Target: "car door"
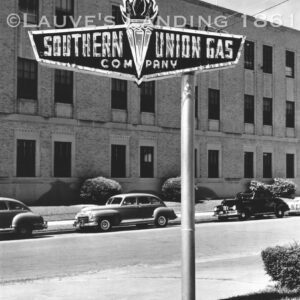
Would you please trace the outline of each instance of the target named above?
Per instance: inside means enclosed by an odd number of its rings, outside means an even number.
[[[152,218],[154,210],[155,210],[156,206],[154,205],[150,202],[150,198],[147,196],[139,196],[138,199],[138,203],[139,207],[140,215],[143,219],[147,219]]]
[[[6,201],[1,200],[0,203],[0,229],[10,228],[11,222],[12,219],[10,215],[10,210],[9,212],[8,207]]]
[[[137,198],[132,196],[130,196],[124,198],[121,204],[120,210],[121,217],[123,220],[132,219],[136,219],[140,218],[139,215],[137,202]]]
[[[9,213],[10,222],[12,221],[15,216],[21,213],[25,213],[29,211],[29,209],[25,206],[20,203],[11,201],[8,201]]]

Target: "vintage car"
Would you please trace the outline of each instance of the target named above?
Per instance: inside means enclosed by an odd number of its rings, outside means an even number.
[[[289,211],[289,207],[281,198],[275,197],[270,193],[266,192],[254,193],[238,193],[235,199],[226,199],[222,201],[221,205],[215,207],[214,211],[214,215],[218,217],[219,220],[223,220],[231,218],[238,218],[241,220],[246,220],[253,216],[258,217],[266,215],[276,215],[276,217],[281,218]]]
[[[168,220],[176,219],[177,217],[173,209],[167,207],[162,200],[152,194],[136,193],[129,193],[127,194],[122,194],[111,197],[107,202],[105,206],[94,206],[83,208],[75,217],[74,227],[80,230],[81,229],[89,227],[93,227],[99,231],[109,231],[114,226],[131,225],[133,224],[138,226],[153,223],[158,227],[164,227],[168,224]]]
[[[26,205],[19,201],[14,199],[0,197],[0,233],[15,233],[21,237],[30,237],[33,230],[41,230],[47,228],[47,222],[44,221],[43,217],[33,213]]]

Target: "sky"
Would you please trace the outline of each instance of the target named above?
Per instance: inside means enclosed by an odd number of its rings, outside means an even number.
[[[276,18],[281,21],[284,26],[291,27],[300,30],[300,0],[289,0],[289,1],[279,6],[269,10],[263,13],[268,21],[276,20]],[[249,15],[253,15],[261,11],[279,3],[285,0],[207,0],[203,1],[206,2],[225,7]],[[264,18],[264,16],[261,17]]]

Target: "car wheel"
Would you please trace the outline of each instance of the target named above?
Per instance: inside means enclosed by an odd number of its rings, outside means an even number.
[[[281,208],[279,208],[277,209],[275,214],[277,218],[283,218],[285,213],[285,211]]]
[[[103,218],[104,219],[100,219],[98,223],[98,230],[101,231],[106,232],[110,230],[111,228],[111,221],[109,219]]]
[[[250,217],[248,212],[247,211],[243,211],[243,213],[242,211],[239,217],[239,220],[244,221],[248,219],[250,218],[248,217]]]
[[[17,229],[17,235],[22,238],[28,238],[32,236],[32,228],[28,225],[20,225]]]
[[[166,227],[168,223],[168,219],[167,217],[163,215],[159,215],[155,220],[155,225],[158,227]]]

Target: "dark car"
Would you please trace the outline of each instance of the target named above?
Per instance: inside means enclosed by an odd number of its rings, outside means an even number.
[[[47,228],[47,222],[44,221],[43,217],[33,213],[26,205],[19,201],[14,199],[6,198],[0,198],[0,233],[15,233],[21,237],[30,237],[33,230],[39,230]]]
[[[279,218],[282,218],[289,209],[289,207],[281,198],[275,197],[267,191],[266,192],[254,193],[238,193],[235,199],[222,200],[221,205],[215,207],[214,214],[219,220],[223,220],[231,218],[238,218],[241,220],[246,220],[253,216],[257,217],[267,215],[275,215]]]
[[[137,193],[129,193],[127,194],[122,194],[111,197],[107,202],[105,206],[93,206],[82,209],[75,217],[74,225],[77,229],[81,229],[89,227],[93,227],[100,231],[109,231],[112,226],[131,225],[141,225],[153,223],[158,227],[165,227],[170,219],[176,219],[177,217],[173,209],[167,207],[161,199],[151,194]]]

